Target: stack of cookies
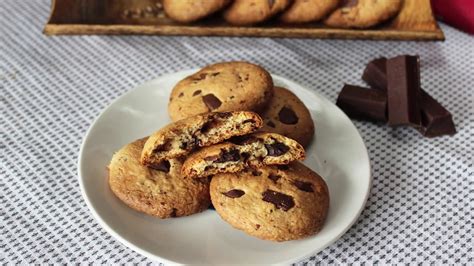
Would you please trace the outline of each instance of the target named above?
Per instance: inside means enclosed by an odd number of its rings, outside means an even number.
[[[284,241],[298,239],[314,234],[321,229],[327,214],[329,203],[328,189],[323,179],[299,161],[305,158],[305,147],[310,143],[314,134],[314,125],[308,110],[300,100],[287,89],[273,86],[273,81],[268,72],[259,66],[245,62],[226,62],[208,66],[179,82],[172,91],[168,108],[172,122],[146,138],[134,141],[115,153],[109,166],[109,184],[115,195],[129,206],[137,210],[162,218],[186,216],[203,211],[212,204],[220,216],[232,226],[258,238],[276,241]]]
[[[311,23],[323,20],[325,24],[331,27],[344,28],[368,28],[379,24],[397,15],[402,6],[402,0],[385,0],[381,1],[373,0],[163,0],[163,6],[164,10],[168,17],[175,21],[182,23],[191,23],[208,17],[217,13],[228,23],[232,25],[243,26],[249,26],[269,21],[274,18],[284,23],[291,24]]]

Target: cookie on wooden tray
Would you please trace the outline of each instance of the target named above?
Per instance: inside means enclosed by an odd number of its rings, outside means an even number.
[[[294,0],[292,5],[285,11],[283,13],[279,18],[282,22],[289,23],[304,23],[318,21],[322,19],[332,11],[338,6],[339,0]]]
[[[136,210],[162,218],[177,217],[190,215],[204,210],[208,208],[210,204],[209,189],[209,179],[184,179],[181,174],[182,161],[178,159],[172,159],[165,161],[154,169],[148,168],[140,163],[140,157],[146,138],[132,142],[125,146],[113,155],[112,159],[109,166],[109,185],[114,194],[127,205]]]
[[[254,132],[262,126],[262,121],[258,114],[248,111],[236,111],[234,112],[215,112],[198,115],[172,123],[152,134],[148,139],[142,151],[141,160],[143,164],[149,166],[160,165],[162,161],[172,158],[177,158],[185,155],[196,148],[219,143],[234,136],[238,136],[248,134]]]
[[[343,28],[368,28],[374,26],[391,18],[398,14],[398,13],[401,8],[402,0],[344,0],[342,6],[337,9],[325,20],[325,24],[332,27]]]
[[[260,114],[264,122],[264,124],[260,131],[271,132],[277,133],[296,140],[302,145],[306,147],[310,144],[313,138],[315,129],[313,120],[309,111],[302,101],[294,94],[286,88],[278,87],[274,87],[274,96],[270,101],[266,109],[262,112]]]
[[[163,0],[163,6],[167,16],[174,20],[179,22],[186,23],[192,22],[206,17],[218,11],[226,6],[231,0]]]
[[[172,90],[168,107],[169,114],[172,120],[175,121],[195,115],[212,111],[216,112],[245,110],[256,111],[262,110],[267,104],[273,95],[273,82],[269,73],[264,69],[257,65],[245,62],[226,62],[210,65],[205,67],[196,73],[180,81]]]
[[[284,10],[291,4],[291,0],[234,0],[232,4],[224,11],[224,19],[229,23],[233,25],[242,25],[240,26],[257,24],[265,21]]]
[[[260,239],[276,241],[286,241],[304,238],[319,232],[322,228],[328,212],[329,204],[329,195],[326,183],[319,175],[299,162],[295,162],[289,165],[281,166],[266,166],[256,170],[247,170],[236,173],[228,173],[215,175],[212,179],[210,191],[212,203],[220,217],[234,227]]]
[[[249,167],[258,168],[265,165],[280,165],[287,164],[296,160],[303,160],[305,157],[305,152],[302,146],[294,140],[278,134],[270,133],[256,133],[234,138],[229,142],[214,145],[203,148],[189,156],[184,163],[182,169],[183,175],[187,177],[198,178],[225,172],[237,172]]]

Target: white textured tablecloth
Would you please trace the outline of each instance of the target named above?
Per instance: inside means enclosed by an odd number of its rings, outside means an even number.
[[[416,262],[473,264],[474,170],[473,166],[474,120],[474,38],[442,24],[447,40],[443,42],[425,42],[314,40],[251,38],[198,38],[184,37],[96,36],[46,37],[41,32],[49,13],[50,1],[0,0],[0,79],[1,105],[0,234],[0,263],[145,263],[153,262],[125,247],[104,231],[93,218],[81,196],[77,175],[76,162],[82,138],[93,120],[111,101],[141,83],[166,73],[193,68],[223,60],[248,60],[262,65],[271,72],[294,80],[334,101],[344,82],[363,85],[360,76],[365,64],[374,57],[404,54],[419,54],[421,58],[422,87],[452,112],[458,132],[454,137],[423,138],[417,131],[409,128],[391,128],[367,122],[355,122],[368,148],[373,170],[373,186],[365,209],[355,225],[333,245],[307,259],[301,263],[401,263]]]

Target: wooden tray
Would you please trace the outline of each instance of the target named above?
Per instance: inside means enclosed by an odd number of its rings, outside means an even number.
[[[431,9],[430,0],[405,0],[402,9],[396,18],[376,28],[367,30],[339,29],[329,28],[319,23],[315,23],[300,25],[285,25],[276,21],[271,21],[262,25],[251,27],[234,27],[227,24],[217,15],[198,23],[190,25],[177,24],[166,17],[162,10],[159,10],[160,0],[53,0],[51,15],[43,33],[50,35],[106,34],[179,35],[206,36],[239,36],[272,37],[325,38],[350,39],[366,39],[381,40],[385,39],[402,40],[444,40],[444,35],[436,22]]]

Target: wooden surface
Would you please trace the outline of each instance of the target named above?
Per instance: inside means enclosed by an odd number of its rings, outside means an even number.
[[[281,37],[348,39],[368,39],[381,40],[385,39],[400,40],[444,40],[444,35],[438,26],[431,11],[430,0],[405,0],[401,11],[394,19],[373,29],[362,30],[329,28],[319,23],[315,23],[299,25],[285,25],[277,21],[271,21],[260,26],[248,27],[234,27],[228,25],[217,15],[203,21],[189,25],[177,24],[166,17],[162,11],[151,12],[149,7],[156,7],[158,0],[103,0],[99,1],[93,0],[53,0],[50,18],[44,30],[45,34],[52,35],[108,34],[107,35],[128,34],[161,35],[225,36]],[[131,10],[134,15],[125,15],[126,10]],[[144,12],[148,7],[149,12]]]

